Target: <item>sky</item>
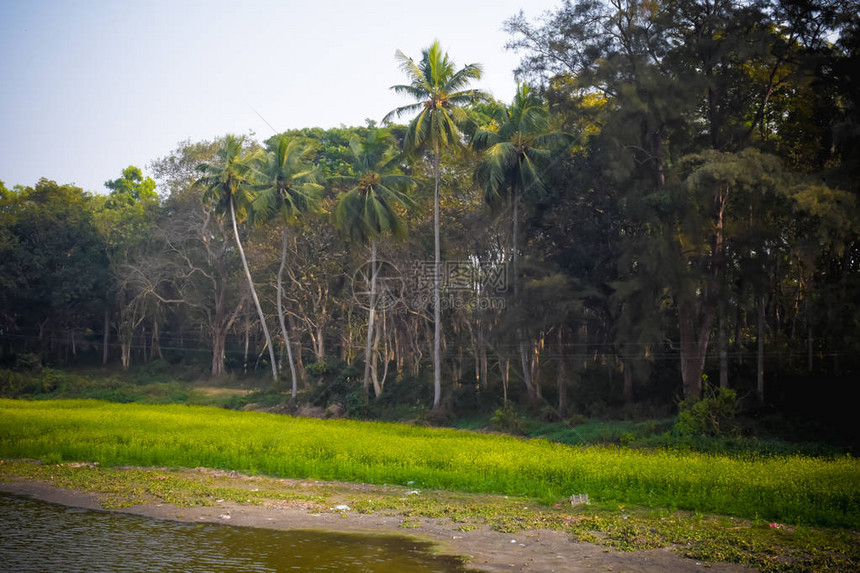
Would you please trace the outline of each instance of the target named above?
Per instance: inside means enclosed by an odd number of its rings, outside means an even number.
[[[117,178],[128,164],[146,169],[152,160],[168,155],[182,141],[212,139],[228,133],[253,135],[259,141],[285,129],[365,125],[366,118],[379,122],[388,111],[410,102],[388,88],[407,81],[394,60],[398,49],[414,59],[436,39],[459,67],[473,62],[484,65],[483,79],[473,84],[505,102],[512,100],[516,85],[513,70],[521,58],[503,47],[510,37],[502,30],[504,21],[522,10],[531,20],[560,5],[562,0],[436,0],[427,3],[408,0],[258,0],[244,1],[80,0],[52,1],[0,0],[0,179],[8,186],[33,185],[42,177],[79,186],[90,192],[106,192],[103,182]]]

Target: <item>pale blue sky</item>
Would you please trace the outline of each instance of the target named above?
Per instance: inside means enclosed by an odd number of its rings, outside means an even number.
[[[252,130],[260,140],[273,133],[255,111],[277,129],[362,125],[366,117],[378,121],[394,107],[408,103],[387,88],[404,80],[393,58],[396,48],[417,59],[421,50],[437,38],[458,66],[476,62],[485,65],[484,79],[476,84],[506,102],[512,98],[516,84],[512,72],[520,58],[503,47],[508,38],[501,30],[503,21],[523,8],[529,18],[560,5],[561,0],[442,0],[415,2],[410,0],[226,1],[51,1],[0,0],[0,178],[7,186],[32,185],[41,177],[78,185],[89,191],[104,192],[103,182],[117,177],[129,163],[146,169],[150,161],[171,152],[179,141],[207,139],[230,133],[247,134]]]

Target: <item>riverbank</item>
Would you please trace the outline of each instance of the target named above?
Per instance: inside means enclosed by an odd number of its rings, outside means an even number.
[[[466,556],[470,567],[489,572],[515,571],[534,572],[615,570],[645,573],[663,571],[693,572],[701,570],[703,563],[677,555],[667,548],[622,552],[591,543],[574,542],[564,531],[544,529],[528,529],[515,532],[504,532],[474,523],[408,515],[410,512],[333,509],[341,504],[331,505],[299,498],[312,491],[327,491],[327,502],[366,499],[368,503],[381,501],[393,495],[407,496],[412,490],[405,491],[401,488],[327,482],[303,482],[295,480],[265,480],[267,486],[278,485],[286,492],[296,493],[297,497],[291,500],[259,498],[242,502],[215,499],[211,505],[185,506],[138,498],[132,488],[125,492],[116,490],[108,493],[58,487],[47,482],[4,474],[0,489],[5,492],[31,496],[42,501],[89,509],[105,509],[153,518],[202,523],[206,522],[279,530],[312,529],[368,534],[412,535],[436,543],[440,552]],[[249,491],[260,488],[247,487],[261,482],[261,478],[202,469],[173,472],[185,478],[232,483],[238,490]],[[736,565],[708,564],[710,570],[728,573],[750,570]],[[147,473],[155,480],[165,470],[133,469]],[[125,500],[135,505],[124,505],[122,495],[130,496]]]
[[[736,519],[634,509],[562,505],[544,506],[526,498],[412,489],[396,486],[268,478],[202,468],[107,468],[85,463],[43,464],[36,461],[3,460],[0,464],[0,490],[87,509],[104,509],[163,519],[277,529],[316,529],[360,533],[412,535],[435,542],[444,553],[468,556],[470,566],[483,571],[570,572],[604,570],[640,572],[713,570],[727,573],[756,570],[855,570],[858,563],[856,533],[754,524]]]

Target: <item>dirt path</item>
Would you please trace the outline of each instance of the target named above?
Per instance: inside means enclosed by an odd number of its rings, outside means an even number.
[[[484,527],[461,532],[455,523],[439,519],[411,519],[407,530],[402,527],[402,518],[394,515],[353,513],[318,513],[274,502],[262,505],[249,505],[230,502],[220,502],[213,506],[181,507],[161,503],[136,505],[116,511],[155,518],[192,522],[209,522],[284,530],[295,529],[320,529],[345,532],[404,535],[412,535],[439,543],[441,552],[468,556],[472,567],[491,572],[513,571],[534,573],[611,571],[640,573],[697,572],[706,568],[715,572],[749,572],[747,568],[729,564],[705,564],[678,556],[669,549],[626,552],[614,551],[594,544],[573,542],[565,532],[545,530],[531,530],[514,533],[501,533]],[[102,504],[96,494],[55,487],[38,481],[13,478],[0,484],[0,491],[26,495],[45,501],[89,509],[102,510]]]

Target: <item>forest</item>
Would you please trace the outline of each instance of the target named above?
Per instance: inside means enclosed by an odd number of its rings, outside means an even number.
[[[49,368],[153,369],[212,380],[246,380],[276,391],[282,401],[345,409],[350,416],[371,417],[385,409],[455,418],[514,409],[557,421],[577,416],[662,418],[699,401],[728,397],[753,416],[776,412],[835,429],[843,441],[852,430],[851,390],[860,366],[860,18],[851,2],[840,0],[729,1],[725,0],[576,0],[531,21],[521,14],[507,19],[508,47],[522,57],[513,101],[499,102],[481,90],[481,66],[433,41],[420,55],[397,53],[403,106],[362,126],[297,129],[259,140],[252,135],[228,135],[212,141],[184,141],[143,169],[130,165],[97,191],[43,179],[31,186],[0,187],[0,365],[10,373]],[[0,396],[19,395],[0,378]]]

